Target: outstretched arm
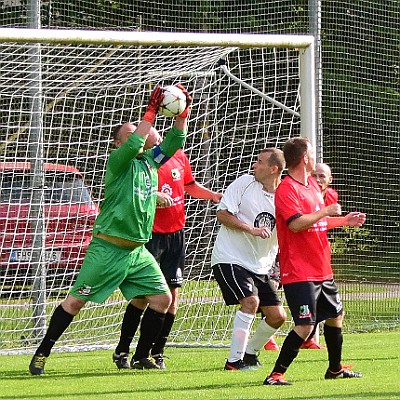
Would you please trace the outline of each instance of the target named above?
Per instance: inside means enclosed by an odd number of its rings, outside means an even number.
[[[160,148],[167,157],[171,157],[178,149],[178,148],[182,148],[186,137],[187,119],[190,112],[192,98],[185,87],[182,85],[177,85],[184,93],[186,96],[186,107],[184,111],[176,117],[174,125],[168,132],[164,139],[160,145]]]
[[[190,196],[194,198],[213,201],[215,203],[219,203],[222,197],[222,195],[223,194],[212,191],[196,181],[193,182],[187,185],[185,185],[185,192],[189,194]]]
[[[332,216],[337,216],[341,214],[341,208],[339,204],[333,204],[312,213],[308,214],[301,215],[290,222],[288,226],[293,232],[297,232],[309,229],[311,227],[322,218]],[[342,218],[341,216],[337,218]]]
[[[149,134],[150,130],[152,126],[155,121],[158,110],[164,95],[160,86],[156,86],[156,87],[152,92],[150,96],[146,111],[141,121],[138,125],[136,131],[135,129],[135,134],[141,135],[146,139]]]
[[[190,113],[192,101],[192,97],[184,86],[178,83],[177,87],[182,90],[186,97],[186,107],[184,111],[176,117],[175,123],[175,127],[180,130],[186,130],[187,126],[187,119]]]
[[[149,124],[153,124],[156,118],[157,113],[163,98],[164,98],[164,94],[161,87],[160,86],[156,86],[154,90],[152,92],[150,96],[147,108],[142,120],[151,123]]]
[[[366,214],[358,212],[352,212],[342,217],[333,217],[327,218],[328,222],[328,229],[331,229],[342,226],[354,226],[359,227],[363,225],[365,223],[366,219]]]

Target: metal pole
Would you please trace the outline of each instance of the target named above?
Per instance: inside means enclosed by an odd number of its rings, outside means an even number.
[[[307,137],[314,149],[316,148],[316,127],[315,82],[314,43],[306,48],[299,49],[300,61],[300,74],[301,78],[300,93],[301,103],[300,108],[301,120],[300,133],[302,137]]]
[[[46,236],[44,218],[44,192],[45,180],[44,176],[43,135],[42,94],[41,53],[41,44],[37,43],[31,45],[29,52],[30,56],[29,85],[29,95],[31,111],[31,115],[29,133],[29,156],[31,164],[30,176],[30,180],[32,191],[31,213],[29,218],[32,232],[32,256],[30,264],[33,280],[32,291],[34,335],[38,340],[44,335],[44,331],[46,327],[46,309],[45,305],[46,297],[46,275],[45,252],[45,240]],[[30,0],[28,6],[28,19],[30,28],[40,29],[41,25],[40,18],[40,0]]]
[[[315,100],[316,108],[315,106],[316,122],[316,158],[317,162],[322,162],[323,158],[323,141],[322,118],[322,73],[321,50],[321,0],[309,0],[309,25],[310,33],[314,38],[315,48],[314,46],[315,62]],[[319,332],[321,323],[319,325],[314,335],[314,339],[318,344],[320,341],[320,337]]]
[[[322,113],[322,70],[321,51],[322,53],[321,44],[321,0],[309,0],[309,33],[314,37],[315,43],[315,94],[316,110],[315,108],[316,116],[316,157],[318,162],[323,162],[323,136]]]
[[[81,43],[103,45],[163,46],[167,44],[174,47],[181,46],[189,46],[194,47],[201,46],[209,47],[220,46],[225,47],[254,48],[262,48],[267,46],[281,48],[300,48],[309,46],[313,39],[312,35],[246,34],[228,34],[181,32],[124,31],[81,30],[75,29],[32,29],[10,28],[0,28],[0,38],[5,41],[29,43],[68,44],[77,44]]]

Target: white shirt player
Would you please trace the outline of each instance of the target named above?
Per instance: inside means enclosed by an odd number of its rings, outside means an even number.
[[[221,201],[218,205],[218,210],[226,210],[233,214],[241,221],[255,227],[268,226],[272,232],[272,236],[266,239],[246,233],[242,231],[231,229],[222,224],[212,251],[211,264],[214,265],[219,263],[236,264],[241,266],[251,272],[256,274],[267,275],[275,260],[278,250],[278,244],[275,226],[275,218],[274,193],[268,193],[264,191],[261,183],[257,182],[253,175],[243,175],[229,185],[224,194]]]

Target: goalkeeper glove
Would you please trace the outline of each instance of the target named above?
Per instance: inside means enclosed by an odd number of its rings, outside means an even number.
[[[193,100],[191,95],[190,95],[188,91],[182,84],[178,84],[177,87],[182,90],[186,97],[186,107],[184,111],[178,115],[178,117],[183,118],[187,118],[190,112],[192,100]]]
[[[150,96],[148,105],[146,109],[146,111],[142,119],[152,124],[153,124],[156,118],[157,112],[158,114],[158,109],[164,96],[163,92],[160,86],[157,86],[152,92]]]

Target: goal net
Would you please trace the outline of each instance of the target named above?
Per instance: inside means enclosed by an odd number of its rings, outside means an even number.
[[[211,189],[222,192],[235,178],[250,171],[260,149],[269,146],[280,146],[292,135],[308,136],[315,145],[313,41],[309,36],[174,33],[0,29],[0,125],[0,235],[1,257],[0,305],[2,336],[0,353],[31,351],[42,338],[52,311],[66,295],[80,267],[90,238],[91,228],[103,195],[105,164],[112,147],[111,132],[115,125],[125,121],[137,122],[143,114],[150,92],[155,85],[184,84],[193,95],[193,105],[185,148],[197,180]],[[169,344],[219,346],[228,344],[234,308],[225,306],[211,272],[210,257],[218,226],[215,216],[216,207],[209,202],[187,198],[187,257],[179,309]],[[126,303],[118,290],[103,305],[88,303],[58,342],[55,351],[112,347],[116,344]],[[162,132],[170,127],[172,120],[158,115],[155,127]]]

